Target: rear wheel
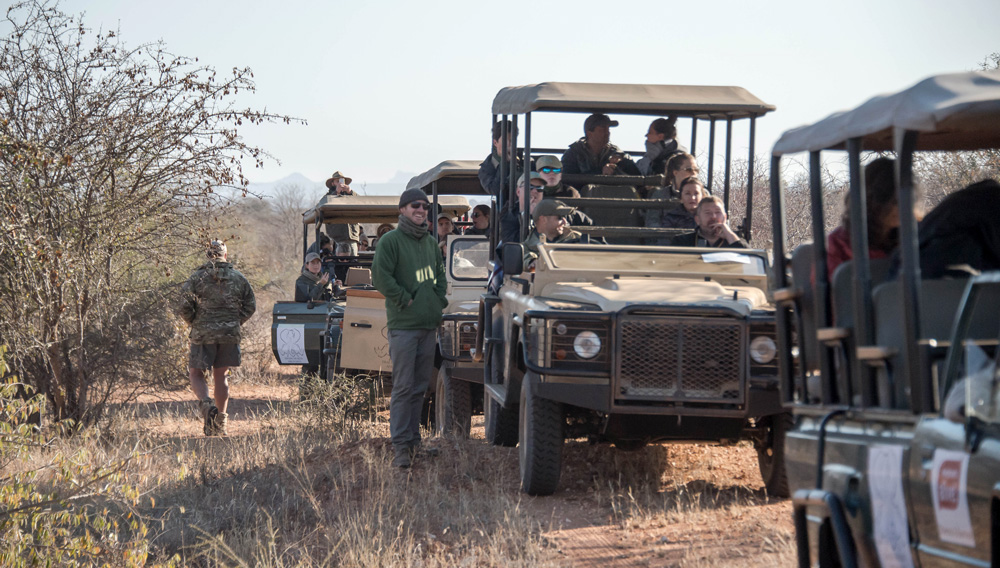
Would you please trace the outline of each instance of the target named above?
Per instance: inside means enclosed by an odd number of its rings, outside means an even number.
[[[758,458],[759,470],[766,489],[769,494],[776,497],[786,498],[790,495],[787,477],[785,459],[785,441],[787,433],[794,425],[794,417],[789,413],[781,413],[763,418],[760,423],[761,435],[755,442]]]
[[[471,427],[471,386],[469,382],[453,378],[447,367],[442,367],[438,374],[434,403],[436,430],[439,436],[452,436],[468,438]]]
[[[519,441],[519,461],[522,490],[531,495],[551,495],[557,488],[561,471],[561,453],[564,441],[564,415],[561,403],[541,398],[531,392],[536,379],[529,373],[521,387],[520,400]]]

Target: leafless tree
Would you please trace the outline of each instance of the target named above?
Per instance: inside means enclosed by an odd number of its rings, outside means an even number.
[[[164,375],[164,349],[180,349],[183,343],[169,305],[170,292],[194,262],[190,253],[202,251],[228,204],[217,188],[246,188],[242,159],[259,165],[267,156],[261,149],[247,145],[240,136],[241,125],[293,120],[288,117],[235,106],[234,97],[255,88],[248,67],[221,74],[194,59],[172,55],[161,43],[129,48],[112,32],[92,33],[79,17],[68,16],[46,0],[32,0],[9,7],[2,25],[7,31],[0,44],[0,207],[0,342],[9,345],[13,368],[47,395],[55,418],[94,423],[114,396],[125,400],[141,385]]]

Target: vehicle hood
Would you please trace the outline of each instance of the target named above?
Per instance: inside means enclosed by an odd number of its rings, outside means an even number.
[[[677,305],[726,308],[747,316],[754,310],[766,306],[768,302],[765,293],[756,287],[743,287],[723,286],[713,281],[698,281],[687,279],[653,278],[627,278],[609,279],[597,283],[585,282],[553,283],[546,285],[542,291],[543,297],[596,305],[603,311],[616,311],[634,304],[673,306]]]

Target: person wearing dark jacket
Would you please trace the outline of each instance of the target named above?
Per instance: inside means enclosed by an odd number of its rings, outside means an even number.
[[[372,275],[373,284],[385,297],[389,347],[393,370],[393,383],[390,404],[390,433],[394,450],[393,467],[408,468],[419,451],[421,439],[419,430],[424,394],[430,382],[435,358],[437,330],[442,320],[442,312],[447,305],[445,268],[435,237],[429,232],[428,215],[430,207],[426,194],[420,188],[403,191],[399,201],[399,223],[397,228],[385,234],[380,240],[373,260]]]
[[[990,178],[973,184],[946,197],[919,224],[919,253],[922,278],[938,278],[949,275],[960,275],[1000,269],[1000,218],[997,213],[1000,209],[1000,183]]]
[[[501,195],[506,184],[506,180],[501,178],[502,167],[501,169],[502,150],[501,137],[502,122],[494,122],[492,132],[492,152],[480,165],[478,177],[482,186],[487,193],[502,199]],[[517,131],[511,132],[511,123],[507,120],[507,146],[508,158],[513,149],[512,140],[516,139]],[[520,175],[522,158],[518,157],[516,175]]]
[[[238,367],[241,362],[240,344],[241,326],[254,314],[256,307],[254,292],[246,278],[227,261],[227,247],[222,240],[212,240],[207,250],[208,261],[196,270],[181,287],[182,297],[178,312],[182,319],[190,325],[189,378],[192,390],[199,401],[199,409],[203,420],[205,436],[227,435],[229,388],[227,373],[229,367]],[[214,380],[215,401],[209,397],[206,376],[210,369]]]
[[[353,223],[349,224],[332,224],[327,226],[327,232],[330,238],[336,243],[348,243],[351,248],[351,256],[357,256],[363,232],[360,223]],[[340,172],[336,171],[326,182],[328,190],[328,196],[337,197],[352,196],[356,195],[350,187],[351,179]]]
[[[320,257],[317,253],[308,253],[305,257],[305,263],[301,274],[295,284],[295,302],[327,302],[340,293],[341,280],[335,280],[333,290],[330,285],[330,274],[321,272],[322,264]]]
[[[749,248],[748,243],[733,232],[729,226],[724,204],[720,198],[713,196],[708,196],[701,200],[696,210],[695,218],[697,226],[693,232],[676,237],[670,242],[672,246],[723,248]]]
[[[589,116],[584,123],[585,136],[572,144],[561,158],[562,173],[594,175],[641,175],[635,163],[616,146],[610,143],[610,128],[618,125],[618,121],[613,121],[606,114],[596,113]]]
[[[545,199],[577,198],[582,197],[577,189],[562,182],[562,163],[556,156],[544,155],[538,157],[535,161],[536,170],[541,178],[544,182],[543,193]]]
[[[483,204],[479,204],[474,207],[471,217],[473,225],[467,228],[463,234],[467,235],[488,236],[490,232],[491,210],[490,206]]]
[[[655,119],[650,125],[646,135],[646,152],[636,165],[642,175],[663,174],[668,160],[674,155],[683,152],[687,152],[687,149],[679,144],[676,139],[677,132],[675,115],[670,117]]]

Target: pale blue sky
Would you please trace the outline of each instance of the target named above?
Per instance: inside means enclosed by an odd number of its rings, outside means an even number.
[[[782,131],[856,105],[875,94],[902,89],[932,74],[973,69],[989,54],[1000,51],[1000,1],[852,0],[832,2],[707,0],[683,3],[669,1],[563,2],[522,1],[327,2],[198,0],[68,0],[60,6],[69,13],[86,12],[85,23],[92,28],[119,28],[130,45],[162,39],[173,53],[197,57],[221,71],[237,66],[252,66],[259,91],[248,102],[257,107],[306,119],[309,126],[272,126],[245,130],[246,138],[282,160],[247,174],[253,182],[269,182],[297,172],[319,182],[338,169],[355,178],[355,184],[386,182],[398,172],[419,173],[446,159],[481,159],[489,150],[490,105],[500,87],[547,81],[739,85],[779,109],[758,122],[757,155],[765,155]],[[582,116],[536,124],[532,143],[563,147],[582,134]],[[648,118],[624,118],[611,140],[627,150],[641,149]],[[688,127],[680,123],[680,139],[689,136]]]

